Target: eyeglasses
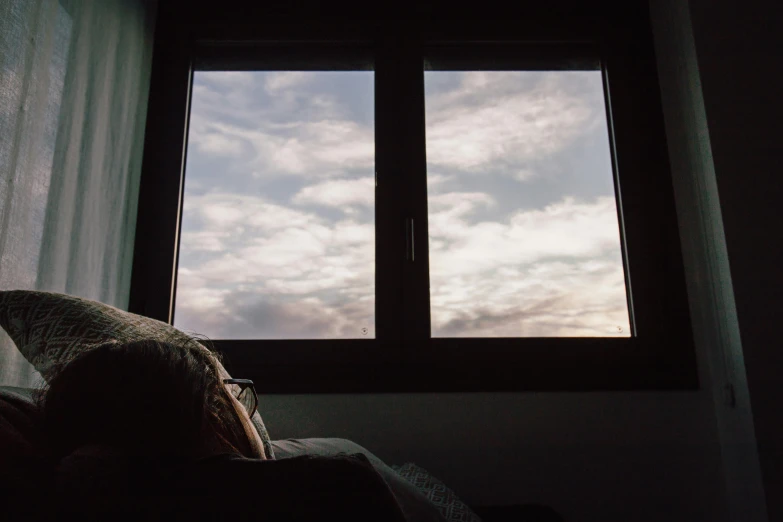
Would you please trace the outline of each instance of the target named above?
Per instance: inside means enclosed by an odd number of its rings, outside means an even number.
[[[250,417],[252,417],[256,411],[258,404],[258,397],[252,380],[242,379],[224,379],[223,382],[234,398],[236,398],[245,409]]]

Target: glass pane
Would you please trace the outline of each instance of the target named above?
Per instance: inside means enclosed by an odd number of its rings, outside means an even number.
[[[372,71],[287,72],[199,72],[194,73],[176,297],[175,326],[216,339],[278,339],[373,338],[375,329],[374,252],[374,80]]]
[[[432,337],[597,337],[630,335],[629,320],[602,83],[601,71],[468,71],[426,71],[425,76],[426,106],[431,309]]]

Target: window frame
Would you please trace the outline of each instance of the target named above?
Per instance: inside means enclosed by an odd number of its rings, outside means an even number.
[[[256,381],[258,393],[310,393],[674,390],[698,389],[696,364],[649,20],[644,9],[550,16],[545,13],[529,17],[525,23],[462,19],[439,21],[331,20],[293,21],[283,15],[258,25],[245,24],[238,14],[215,20],[196,10],[187,16],[172,6],[160,10],[155,37],[153,67],[139,200],[129,311],[170,323],[173,311],[191,84],[194,64],[222,63],[234,57],[233,71],[258,65],[259,56],[282,55],[281,62],[302,71],[314,53],[343,68],[355,65],[350,53],[370,51],[374,54],[376,121],[376,340],[214,340],[231,372]],[[427,50],[457,49],[462,64],[481,63],[489,53],[497,58],[493,67],[527,63],[529,68],[567,62],[565,55],[579,60],[598,54],[603,64],[605,92],[631,319],[634,336],[625,338],[430,338],[426,171],[424,124],[424,60]],[[416,226],[413,244],[418,261],[405,261],[405,218],[412,218]],[[658,237],[651,250],[645,238]]]

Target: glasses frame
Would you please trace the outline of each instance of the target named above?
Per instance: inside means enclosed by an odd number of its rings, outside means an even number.
[[[241,403],[239,400],[239,396],[248,388],[252,391],[254,401],[252,410],[248,410],[248,414],[251,418],[256,413],[258,406],[258,396],[253,381],[248,379],[235,379],[231,378],[229,379],[223,379],[223,384],[234,384],[240,387],[240,390],[235,399]]]

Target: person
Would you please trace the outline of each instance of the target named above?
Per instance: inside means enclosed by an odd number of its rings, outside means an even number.
[[[234,385],[227,385],[221,375],[218,355],[199,344],[175,344],[148,340],[126,343],[108,343],[88,351],[63,366],[39,395],[39,406],[44,413],[44,427],[56,457],[64,457],[79,448],[110,448],[134,456],[196,458],[225,453],[238,454],[248,458],[265,459],[262,442],[250,419],[253,413],[242,406],[235,391],[248,392]]]
[[[251,381],[227,380],[220,370],[218,355],[197,344],[176,344],[147,340],[128,343],[109,343],[88,351],[63,366],[39,394],[38,402],[52,460],[57,462],[54,482],[56,511],[53,518],[67,520],[78,518],[124,520],[218,520],[257,519],[283,522],[331,519],[403,522],[406,518],[388,485],[363,454],[328,457],[304,456],[280,460],[266,460],[261,440],[250,420],[258,403]]]

